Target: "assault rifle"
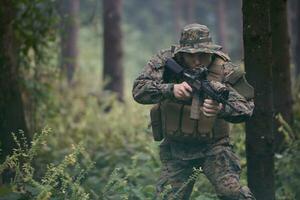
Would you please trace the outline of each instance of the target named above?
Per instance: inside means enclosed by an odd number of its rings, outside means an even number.
[[[198,68],[192,69],[185,69],[181,66],[172,58],[171,58],[166,61],[166,69],[170,70],[173,73],[178,77],[180,77],[192,87],[193,91],[193,98],[192,102],[190,118],[193,119],[199,119],[200,109],[200,100],[201,96],[205,95],[218,102],[218,103],[222,103],[223,105],[227,105],[235,111],[240,112],[239,110],[238,110],[232,105],[228,102],[229,92],[229,90],[225,87],[218,91],[212,87],[209,80],[207,80],[208,70],[207,68],[203,66]]]

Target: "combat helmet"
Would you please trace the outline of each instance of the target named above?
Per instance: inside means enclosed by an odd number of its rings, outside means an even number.
[[[181,34],[179,45],[174,45],[172,49],[172,51],[173,55],[174,55],[181,52],[192,53],[199,53],[199,52],[215,54],[220,56],[221,57],[225,60],[230,60],[230,59],[226,53],[222,52],[222,47],[213,43],[209,32],[210,32],[207,26],[199,24],[189,24],[182,29]]]

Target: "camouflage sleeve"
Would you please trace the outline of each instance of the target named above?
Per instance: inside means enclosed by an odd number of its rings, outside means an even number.
[[[133,97],[138,103],[145,104],[153,104],[158,103],[167,98],[173,98],[173,83],[165,83],[163,79],[164,67],[163,68],[164,62],[163,58],[159,55],[157,55],[149,61],[140,74],[135,80],[133,85],[133,89],[132,91]]]
[[[239,111],[239,112],[234,111],[234,110],[227,105],[223,105],[222,109],[218,115],[219,117],[224,119],[229,122],[234,123],[239,123],[244,121],[251,117],[253,112],[254,107],[254,103],[253,99],[247,100],[241,95],[233,88],[229,86],[229,96],[228,101],[235,109]]]
[[[247,92],[243,91],[244,89],[245,88],[249,90],[253,90],[253,89],[250,85],[249,89],[248,86],[244,87],[243,86],[243,90],[240,90],[241,87],[235,87],[235,84],[246,84],[244,83],[239,83],[239,81],[233,82],[230,81],[229,78],[231,79],[236,75],[234,74],[238,69],[239,71],[239,68],[233,65],[229,64],[224,66],[224,70],[225,84],[229,90],[229,96],[228,101],[238,112],[235,111],[227,105],[223,105],[223,107],[218,116],[229,122],[234,123],[239,123],[244,121],[251,117],[253,113],[254,107],[254,103],[252,95],[248,95]],[[241,74],[239,79],[244,78],[244,74]],[[238,92],[235,88],[239,88]],[[242,95],[242,94],[246,94],[247,95]]]

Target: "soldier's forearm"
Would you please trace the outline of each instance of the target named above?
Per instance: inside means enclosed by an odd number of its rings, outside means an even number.
[[[174,84],[172,83],[164,83],[162,84],[154,82],[149,82],[145,83],[139,82],[141,83],[135,83],[133,90],[133,98],[134,98],[136,102],[143,104],[153,104],[158,103],[165,99],[170,98],[174,98],[173,89]]]
[[[235,109],[240,111],[241,112],[236,112],[231,108],[228,106],[224,106],[222,110],[220,111],[219,116],[219,117],[224,119],[227,121],[234,123],[239,123],[244,121],[251,117],[253,112],[254,107],[254,103],[252,99],[248,101],[243,97],[237,93],[231,91],[230,94],[229,101],[230,103]]]

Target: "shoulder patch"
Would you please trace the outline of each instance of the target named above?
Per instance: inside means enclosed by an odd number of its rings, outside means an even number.
[[[245,75],[246,73],[239,67],[231,63],[227,63],[227,66],[224,66],[224,70],[227,70],[227,74],[225,77],[225,82],[229,83],[234,89],[248,100],[254,98],[254,89],[247,81],[245,77]]]
[[[255,98],[254,97],[254,89],[247,81],[245,75],[243,75],[240,79],[239,78],[233,86],[234,89],[240,93],[238,94],[240,94],[246,98],[247,100]]]
[[[242,69],[241,69],[236,65],[232,64],[234,63],[229,62],[225,62],[223,66],[224,68],[224,81],[227,82],[228,82],[233,85],[241,76],[243,76],[244,73]]]
[[[245,72],[241,69],[240,68],[233,70],[226,78],[227,82],[228,82],[232,85],[234,85],[241,77],[245,75]]]

